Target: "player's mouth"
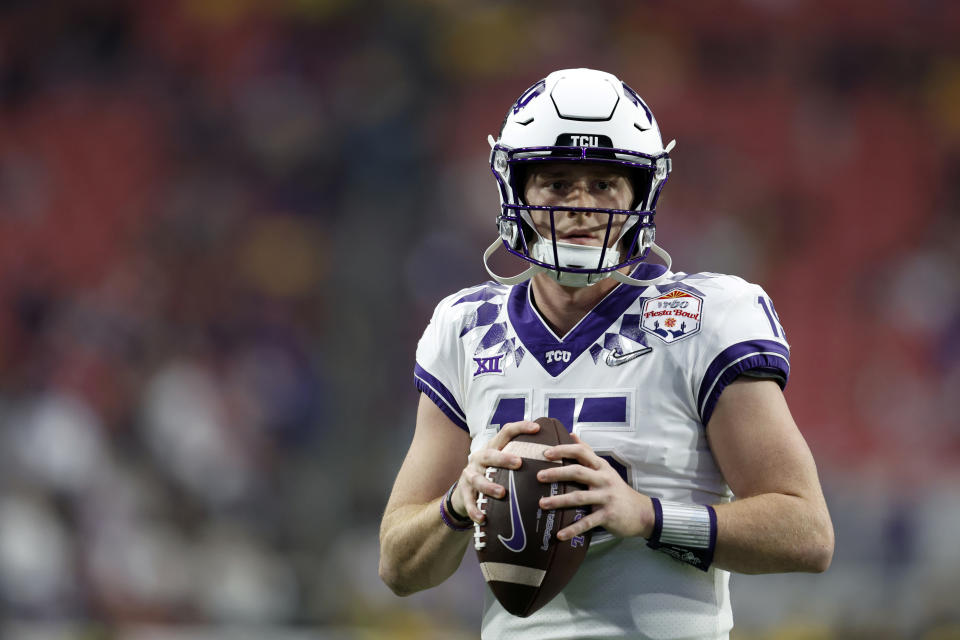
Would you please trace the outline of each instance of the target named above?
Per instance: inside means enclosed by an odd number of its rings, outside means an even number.
[[[602,244],[602,238],[599,234],[602,230],[578,229],[558,234],[558,240],[565,243],[583,245],[591,245],[596,246]]]

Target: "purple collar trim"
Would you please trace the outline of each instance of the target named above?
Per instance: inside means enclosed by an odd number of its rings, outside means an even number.
[[[603,334],[647,288],[620,283],[562,339],[558,339],[546,325],[530,302],[529,295],[530,280],[512,288],[507,305],[509,319],[519,338],[528,351],[552,377],[557,377],[598,340]],[[632,277],[640,279],[654,279],[665,271],[665,266],[641,263],[631,272]]]

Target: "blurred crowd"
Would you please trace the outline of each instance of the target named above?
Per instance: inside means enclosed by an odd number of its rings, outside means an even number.
[[[775,301],[793,350],[788,401],[816,456],[838,530],[835,565],[826,575],[733,578],[739,637],[960,638],[960,551],[952,535],[960,525],[960,42],[960,4],[929,1],[744,0],[695,6],[612,0],[600,12],[581,2],[305,0],[6,0],[0,10],[0,636],[14,638],[212,638],[220,635],[168,635],[164,629],[231,630],[224,638],[269,628],[269,637],[376,637],[472,637],[478,626],[483,585],[471,556],[448,586],[403,601],[392,596],[377,579],[377,527],[389,488],[412,434],[417,397],[411,378],[414,346],[437,300],[457,289],[486,279],[479,253],[494,238],[497,203],[485,142],[520,91],[555,68],[587,66],[617,73],[649,101],[666,140],[677,138],[673,174],[660,202],[657,239],[673,254],[675,270],[731,272],[763,285]]]

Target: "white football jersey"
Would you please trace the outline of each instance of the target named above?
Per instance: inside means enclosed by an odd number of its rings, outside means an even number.
[[[789,373],[789,349],[772,303],[761,288],[736,277],[710,273],[670,273],[654,287],[617,286],[563,338],[556,336],[530,301],[530,282],[510,287],[490,282],[458,292],[440,302],[417,348],[415,384],[472,438],[472,451],[482,446],[506,423],[545,416],[556,418],[609,461],[634,489],[655,498],[712,505],[733,498],[708,447],[705,427],[724,387],[745,371],[758,372],[785,383]],[[529,640],[553,638],[726,638],[732,625],[727,571],[714,568],[704,572],[647,547],[644,538],[618,538],[595,532],[586,561],[562,593],[535,614],[523,619],[507,613],[487,590],[482,629],[482,637]],[[641,263],[633,277],[651,279],[664,268]]]

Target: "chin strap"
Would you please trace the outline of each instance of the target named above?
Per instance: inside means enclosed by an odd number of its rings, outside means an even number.
[[[617,271],[611,272],[610,277],[620,282],[634,286],[648,286],[657,284],[663,279],[670,270],[672,263],[672,258],[664,249],[653,243],[650,248],[652,252],[661,258],[665,263],[666,268],[664,272],[656,278],[649,280],[644,280],[636,279]]]
[[[497,249],[504,242],[498,237],[485,251],[483,255],[483,262],[488,274],[501,284],[509,286],[519,284],[528,280],[538,273],[548,270],[533,264],[526,270],[514,276],[508,277],[500,276],[492,271],[488,264],[488,259]]]

